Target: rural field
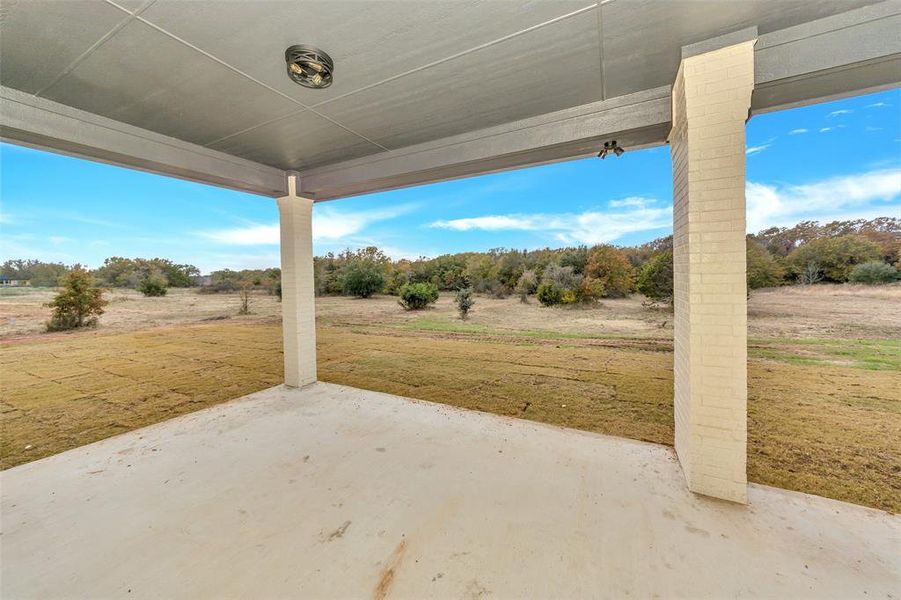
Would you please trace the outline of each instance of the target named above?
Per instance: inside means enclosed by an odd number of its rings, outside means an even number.
[[[673,443],[672,394],[672,315],[668,311],[644,307],[640,295],[602,302],[589,308],[542,308],[535,302],[479,297],[468,321],[458,319],[449,293],[444,293],[433,309],[405,313],[391,296],[364,299],[325,296],[317,302],[319,375],[322,380],[563,426],[667,444]],[[274,296],[254,295],[250,315],[238,316],[237,294],[198,294],[195,290],[171,289],[165,298],[145,298],[134,291],[114,290],[99,329],[68,333],[42,333],[53,290],[4,289],[0,291],[0,363],[2,367],[0,466],[7,468],[279,384],[282,377],[280,306]],[[749,478],[753,481],[899,512],[901,503],[901,286],[815,285],[754,290],[749,300]]]

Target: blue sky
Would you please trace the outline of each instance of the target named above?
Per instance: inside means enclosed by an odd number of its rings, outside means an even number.
[[[631,245],[671,233],[671,177],[669,147],[658,147],[604,160],[586,159],[316,204],[314,212],[314,242],[316,254],[376,244],[395,258],[507,247],[532,248],[601,243]],[[277,211],[274,200],[4,144],[0,146],[0,259],[29,258],[97,266],[108,256],[159,256],[197,265],[204,272],[221,268],[247,268],[279,265]],[[748,231],[775,225],[790,225],[805,219],[827,220],[879,216],[901,217],[901,89],[755,117],[747,125]]]

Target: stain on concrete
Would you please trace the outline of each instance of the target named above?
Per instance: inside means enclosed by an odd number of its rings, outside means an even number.
[[[337,539],[341,539],[349,527],[352,521],[346,521],[339,527],[328,535],[323,538],[323,543],[329,543]]]
[[[491,592],[477,580],[473,579],[468,583],[466,588],[464,591],[464,598],[471,600],[477,600],[485,597],[491,594]]]
[[[685,528],[689,533],[700,535],[704,537],[710,537],[710,533],[706,530],[696,527],[690,524],[686,524]]]
[[[407,547],[406,540],[401,540],[392,553],[382,570],[376,587],[373,594],[374,600],[384,600],[388,595],[404,556]]]
[[[374,449],[378,452],[384,453],[385,451],[386,453],[386,448],[382,447],[378,447]]]

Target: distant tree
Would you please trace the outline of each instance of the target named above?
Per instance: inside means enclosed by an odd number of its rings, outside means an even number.
[[[673,253],[668,250],[654,255],[648,260],[639,272],[636,285],[637,291],[654,301],[660,301],[673,302]]]
[[[590,253],[588,262],[585,271],[585,278],[593,280],[592,285],[600,285],[601,294],[606,297],[623,297],[634,290],[634,270],[629,260],[621,250],[609,245],[602,245],[594,248]]]
[[[60,283],[63,288],[47,306],[54,309],[50,320],[46,325],[47,331],[59,331],[85,327],[92,327],[96,325],[99,316],[103,314],[103,307],[108,303],[103,297],[103,291],[95,286],[93,276],[80,266],[76,265],[72,270],[61,279]]]
[[[877,285],[893,283],[899,279],[899,271],[893,266],[880,261],[872,261],[856,265],[850,274],[849,281],[853,283],[859,283],[871,285]]]
[[[749,238],[746,242],[747,276],[747,288],[752,289],[779,286],[783,281],[785,270],[768,250],[757,242]]]
[[[461,319],[466,320],[470,311],[475,303],[473,296],[473,289],[468,287],[466,288],[462,288],[456,292],[455,301]]]
[[[381,291],[385,284],[385,277],[382,268],[374,261],[362,259],[357,259],[345,266],[342,274],[343,290],[345,294],[363,298],[367,298]]]
[[[820,264],[813,260],[809,260],[797,273],[797,280],[800,285],[811,285],[819,282],[823,280],[823,271]]]
[[[560,256],[558,263],[561,267],[571,267],[576,275],[585,273],[589,260],[589,249],[584,245],[573,248],[568,248],[563,250]]]
[[[61,263],[48,263],[37,260],[14,259],[5,261],[0,268],[0,274],[14,280],[28,281],[31,286],[38,287],[56,287],[59,283],[59,279],[69,271],[68,267]]]
[[[69,272],[69,268],[60,263],[41,263],[34,264],[31,270],[30,285],[37,287],[56,287],[60,285],[60,280],[65,274]]]
[[[200,275],[200,270],[195,266],[188,264],[177,264],[165,259],[154,259],[170,287],[182,288],[193,287],[195,279]]]
[[[879,245],[858,235],[845,235],[836,237],[815,239],[800,246],[790,253],[786,261],[797,277],[811,263],[816,263],[822,271],[824,280],[835,282],[844,282],[848,280],[851,272],[856,265],[880,259],[882,255],[882,250]]]

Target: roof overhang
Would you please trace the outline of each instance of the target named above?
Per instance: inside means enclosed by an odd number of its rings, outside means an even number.
[[[606,141],[615,140],[628,150],[665,143],[670,127],[670,85],[666,84],[405,146],[385,148],[351,160],[332,160],[310,168],[286,169],[252,160],[213,147],[217,144],[199,144],[104,116],[11,87],[0,88],[0,137],[10,142],[277,198],[286,192],[286,173],[299,172],[303,196],[325,200],[591,155]],[[757,35],[756,27],[746,27],[683,47],[683,52],[700,52],[708,45],[732,38],[755,38],[755,89],[752,101],[753,114],[899,86],[901,74],[901,4],[891,1],[872,4]],[[466,111],[467,105],[458,105],[455,110]],[[584,9],[571,14],[583,15]]]

